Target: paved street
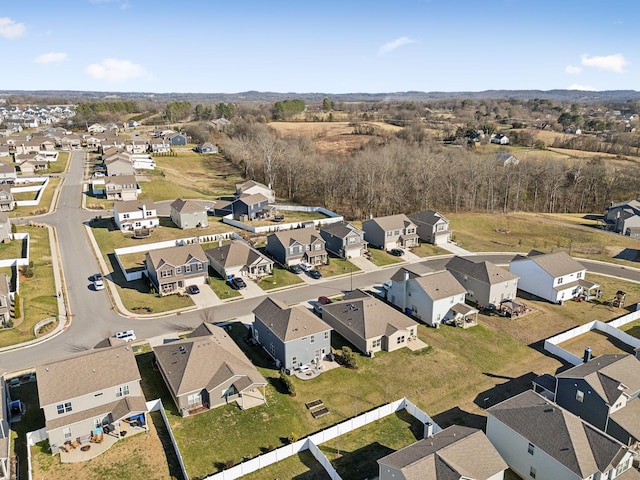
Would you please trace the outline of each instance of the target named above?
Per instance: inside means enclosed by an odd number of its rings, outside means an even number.
[[[39,217],[38,220],[56,227],[65,281],[65,288],[72,321],[68,328],[59,335],[37,345],[6,352],[0,354],[0,365],[11,372],[23,369],[92,347],[102,339],[120,330],[135,329],[138,338],[165,338],[179,331],[195,327],[203,321],[222,322],[237,319],[245,322],[251,319],[251,312],[267,295],[254,284],[242,292],[244,298],[222,303],[207,292],[202,292],[194,298],[198,308],[178,315],[169,315],[156,318],[131,318],[118,314],[114,309],[107,290],[95,291],[91,288],[90,276],[99,270],[96,256],[88,241],[83,223],[96,216],[96,212],[81,209],[83,172],[86,155],[85,151],[72,151],[69,172],[62,175],[64,181],[57,206],[52,213]],[[355,262],[363,270],[337,278],[311,279],[304,274],[305,284],[273,293],[272,297],[289,304],[301,303],[322,295],[331,296],[351,289],[368,287],[381,284],[392,276],[402,264],[379,268],[362,258]],[[591,272],[640,282],[640,270],[632,268],[588,260],[580,260]],[[473,254],[476,261],[488,260],[496,264],[505,265],[514,257],[514,253],[483,253]],[[412,261],[419,261],[437,270],[442,268],[453,254],[424,260],[412,257]],[[463,254],[468,252],[449,245],[454,252]]]

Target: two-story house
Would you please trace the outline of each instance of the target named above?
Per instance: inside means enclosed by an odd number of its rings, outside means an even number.
[[[467,290],[466,297],[468,301],[480,306],[491,307],[496,307],[504,300],[512,300],[516,298],[518,285],[518,276],[488,261],[477,262],[470,258],[456,256],[447,263],[445,267]]]
[[[11,305],[12,301],[11,296],[10,280],[9,276],[5,273],[0,273],[0,327],[6,327],[8,323],[11,319]]]
[[[104,189],[105,195],[108,200],[135,200],[142,191],[134,175],[119,175],[115,176],[111,176],[105,177],[104,184]]]
[[[604,210],[604,220],[607,229],[619,233],[630,236],[636,236],[640,230],[640,200],[635,199],[630,201],[614,204],[613,202]]]
[[[518,288],[524,291],[554,303],[561,303],[581,295],[585,290],[589,291],[595,289],[598,285],[585,280],[586,268],[565,252],[545,253],[533,250],[526,256],[517,256],[510,262],[509,271],[519,277]]]
[[[274,262],[259,251],[252,247],[243,240],[235,239],[230,242],[204,251],[210,263],[211,268],[219,274],[223,279],[227,279],[237,276],[247,276],[251,278],[255,278],[268,275],[272,272]]]
[[[450,221],[437,211],[431,210],[425,210],[407,216],[417,227],[417,233],[421,241],[436,245],[445,244],[449,241],[450,235]]]
[[[171,143],[162,138],[150,139],[150,144],[151,152],[155,154],[170,153],[171,149]]]
[[[306,262],[314,265],[325,264],[327,260],[327,254],[324,240],[315,228],[303,228],[277,232],[267,236],[267,240],[266,253],[277,262],[283,265],[294,265],[302,262]]]
[[[92,435],[100,436],[105,434],[114,433],[119,439],[120,421],[139,415],[145,416],[147,412],[145,401],[140,384],[141,378],[131,346],[122,342],[114,342],[115,345],[92,349],[36,367],[39,403],[45,417],[45,426],[52,453],[58,453],[65,442],[88,442]]]
[[[381,249],[390,250],[394,248],[410,248],[418,245],[419,239],[417,233],[417,226],[405,214],[398,214],[389,216],[373,218],[362,222],[362,229],[364,232],[364,239],[370,244]]]
[[[259,193],[263,195],[267,198],[269,203],[275,203],[276,200],[275,193],[271,188],[259,182],[253,180],[249,180],[241,184],[236,184],[236,190],[235,194],[236,198],[238,198],[244,195],[251,195]]]
[[[557,374],[554,401],[559,405],[635,450],[640,452],[640,398],[640,360],[632,355],[604,354]]]
[[[231,207],[234,219],[242,221],[252,221],[258,219],[262,219],[271,216],[271,211],[267,197],[260,193],[241,196],[231,203]]]
[[[201,203],[191,200],[176,199],[170,206],[170,218],[180,229],[197,228],[203,228],[208,226],[208,217],[207,212]]]
[[[324,240],[326,250],[341,258],[346,259],[363,256],[366,249],[367,242],[364,239],[364,232],[351,224],[344,221],[321,226],[319,230],[321,236]]]
[[[277,367],[292,370],[304,365],[318,364],[327,354],[331,353],[331,327],[305,308],[301,306],[290,307],[272,298],[265,298],[253,311],[255,317],[252,327],[253,338],[262,345],[266,352],[276,361]]]
[[[9,186],[7,185],[0,185],[0,211],[12,211],[15,207],[15,203],[13,195]]]
[[[11,164],[3,162],[0,162],[0,184],[14,184],[17,179],[17,174],[15,166]]]
[[[390,352],[404,347],[417,336],[417,322],[378,299],[360,290],[356,290],[345,296],[343,300],[322,306],[322,317],[324,321],[362,353],[370,355],[381,350]]]
[[[472,326],[477,324],[477,310],[465,304],[466,288],[448,271],[442,271],[419,276],[412,275],[408,269],[401,269],[391,280],[391,284],[387,292],[387,300],[402,310],[430,326],[437,327],[442,323],[452,323],[464,327]]]
[[[163,295],[182,292],[190,285],[205,284],[208,277],[208,259],[199,243],[190,244],[153,250],[145,254],[145,265],[147,276],[157,292]]]
[[[159,226],[159,219],[157,215],[157,210],[154,202],[150,199],[137,199],[139,200],[118,201],[114,202],[114,221],[117,227],[123,232],[130,232],[142,229],[150,229]]]
[[[632,453],[625,445],[566,410],[531,390],[528,390],[487,409],[487,420],[486,435],[499,453],[513,471],[522,478],[552,480],[610,480],[616,478],[638,478],[623,474],[632,467]]]
[[[230,336],[221,327],[204,322],[185,338],[153,347],[156,363],[178,410],[183,417],[206,411],[235,401],[242,410],[265,404],[265,389],[267,382]]]
[[[4,242],[13,239],[13,234],[11,221],[9,215],[1,211],[0,212],[0,242]]]

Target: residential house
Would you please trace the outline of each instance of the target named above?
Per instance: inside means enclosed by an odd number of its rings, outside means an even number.
[[[344,221],[321,226],[319,230],[321,236],[324,240],[326,250],[341,258],[346,259],[363,256],[366,249],[367,243],[364,239],[364,232],[351,224]]]
[[[0,242],[3,243],[13,239],[12,225],[9,217],[5,212],[0,212]]]
[[[208,259],[199,243],[190,244],[153,250],[146,253],[145,264],[147,275],[157,292],[163,295],[184,292],[187,286],[197,284],[205,284],[208,277]]]
[[[161,345],[153,347],[157,366],[181,415],[187,416],[236,401],[241,410],[265,404],[265,389],[267,382],[224,329],[210,323],[203,323],[185,338]]]
[[[364,232],[364,239],[371,245],[386,250],[390,250],[394,248],[410,248],[419,245],[419,238],[416,232],[418,227],[405,214],[398,214],[389,216],[373,218],[362,222],[362,229]]]
[[[416,226],[416,230],[420,240],[426,243],[437,245],[442,244],[446,244],[450,238],[450,221],[437,211],[431,210],[425,210],[420,212],[409,215],[407,216]]]
[[[486,435],[499,453],[513,471],[522,478],[565,480],[586,480],[624,478],[638,478],[623,474],[632,467],[632,453],[625,445],[532,390],[528,390],[487,409],[487,420]]]
[[[477,262],[470,258],[456,256],[447,263],[445,267],[467,291],[466,300],[479,306],[488,307],[492,306],[496,307],[504,300],[512,300],[516,298],[518,285],[518,276],[488,261]]]
[[[10,150],[8,145],[0,145],[0,157],[9,157],[10,155]]]
[[[463,426],[454,425],[449,427],[390,454],[378,460],[379,470],[379,480],[442,480],[446,479],[457,480],[465,479],[484,480],[503,480],[505,471],[508,466],[483,432],[477,429]]]
[[[137,199],[135,200],[119,201],[115,201],[113,206],[114,214],[114,221],[117,227],[123,232],[131,232],[143,229],[151,229],[159,226],[159,219],[157,215],[157,209],[152,199]]]
[[[514,165],[514,166],[519,164],[519,159],[512,154],[508,153],[500,153],[496,154],[496,162],[500,165],[507,167],[507,166]]]
[[[152,156],[148,154],[144,153],[132,153],[131,156],[131,160],[134,170],[154,170],[156,166],[155,162]]]
[[[107,176],[114,176],[121,175],[132,176],[135,174],[135,170],[130,158],[123,154],[117,154],[109,157],[104,160],[104,164],[106,169]]]
[[[32,154],[36,154],[40,153],[41,147],[40,143],[41,142],[30,140],[19,143],[17,143],[14,148],[15,148],[15,153],[19,155]]]
[[[82,140],[79,135],[73,134],[69,134],[61,137],[58,142],[59,145],[62,150],[72,150],[81,149],[82,145]]]
[[[6,327],[11,319],[11,306],[12,302],[11,293],[10,280],[9,276],[5,273],[0,273],[0,327]]]
[[[45,415],[45,427],[52,453],[59,453],[65,442],[72,442],[79,439],[81,443],[89,442],[93,435],[99,438],[106,433],[113,432],[119,439],[120,435],[121,421],[141,416],[143,425],[147,410],[145,400],[140,384],[141,378],[132,348],[123,342],[113,346],[86,350],[74,355],[50,362],[36,367],[39,404]]]
[[[232,240],[231,242],[206,250],[205,253],[209,261],[211,268],[219,274],[224,280],[236,276],[247,276],[253,278],[269,275],[272,271],[273,267],[273,261],[245,242],[241,240]]]
[[[613,202],[605,209],[604,216],[604,221],[607,229],[624,235],[631,236],[640,228],[640,200],[631,200],[631,201],[614,204]]]
[[[11,470],[10,463],[12,456],[10,418],[10,408],[11,398],[9,394],[9,389],[4,376],[4,370],[0,369],[0,480],[11,480]]]
[[[88,133],[102,133],[106,131],[106,127],[101,125],[102,124],[94,123],[87,128]]]
[[[267,240],[266,253],[277,262],[282,265],[292,265],[306,262],[314,265],[325,264],[327,260],[327,253],[325,249],[325,242],[318,232],[315,228],[301,228],[290,230],[277,232],[267,236]]]
[[[407,316],[391,307],[381,300],[370,295],[360,290],[357,290],[345,296],[343,300],[322,306],[322,317],[324,321],[362,353],[370,355],[382,350],[390,352],[407,346],[408,342],[417,337],[417,323]]]
[[[5,185],[0,185],[0,211],[12,211],[15,207],[15,202],[9,186]]]
[[[195,228],[208,227],[208,217],[207,212],[201,204],[192,200],[187,200],[177,199],[169,205],[171,209],[170,214],[171,220],[181,229]]]
[[[0,162],[0,184],[14,184],[17,179],[17,175],[15,165],[3,162]]]
[[[170,153],[171,149],[171,144],[167,141],[161,138],[157,138],[150,141],[151,152],[155,154],[166,153]]]
[[[271,216],[271,210],[269,207],[267,197],[260,193],[244,195],[232,202],[231,206],[234,219],[242,221],[250,221],[267,218]]]
[[[141,154],[146,153],[149,147],[149,143],[145,140],[129,140],[125,142],[125,151],[126,151],[132,154]]]
[[[218,147],[209,142],[205,142],[196,146],[195,151],[201,154],[217,154],[219,151]]]
[[[39,159],[40,155],[36,155],[35,158],[26,159],[19,164],[20,172],[24,175],[32,175],[36,173],[41,172],[49,168],[49,163],[47,160],[40,158]]]
[[[101,148],[102,152],[109,149],[114,148],[125,150],[125,140],[122,138],[114,134],[105,134],[102,139],[101,144]]]
[[[176,132],[169,134],[165,139],[169,142],[171,146],[182,146],[187,145],[188,141],[188,138],[186,134],[182,133],[177,133]]]
[[[452,323],[463,327],[474,326],[477,322],[477,310],[465,304],[466,288],[448,271],[441,271],[420,276],[412,274],[411,270],[404,268],[392,277],[391,284],[387,292],[387,300],[394,305],[428,325],[436,328],[442,323]]]
[[[633,355],[605,354],[596,357],[556,375],[556,386],[554,400],[557,404],[630,447],[636,452],[640,451],[640,398],[640,360]]]
[[[327,354],[331,353],[331,327],[305,308],[301,306],[290,307],[271,298],[267,297],[253,311],[255,317],[252,327],[253,338],[260,343],[270,356],[276,360],[276,367],[292,370],[304,365],[318,364]]]
[[[563,251],[545,254],[533,249],[527,256],[517,256],[510,262],[509,271],[519,277],[518,288],[524,291],[554,303],[560,303],[582,295],[585,290],[589,291],[595,289],[598,285],[585,280],[586,268]]]
[[[105,195],[108,200],[136,200],[138,195],[142,191],[134,175],[118,175],[116,176],[107,176],[104,181],[105,182],[104,189]]]
[[[263,195],[267,198],[269,203],[275,203],[276,200],[275,193],[271,188],[261,183],[257,182],[253,180],[249,180],[241,184],[236,184],[236,190],[235,194],[236,198],[238,198],[244,195],[251,195],[259,193]]]
[[[490,142],[494,144],[505,145],[509,144],[509,138],[505,135],[501,134],[497,133],[499,134],[491,134],[490,141]]]

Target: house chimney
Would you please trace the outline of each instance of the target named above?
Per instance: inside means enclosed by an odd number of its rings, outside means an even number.
[[[587,346],[584,351],[583,360],[584,363],[586,363],[590,361],[592,357],[592,351],[590,347],[588,346]]]
[[[143,202],[142,207],[143,218],[146,218],[147,216],[146,204],[144,203]]]
[[[425,439],[433,436],[433,424],[430,422],[426,422],[424,425],[424,437]]]

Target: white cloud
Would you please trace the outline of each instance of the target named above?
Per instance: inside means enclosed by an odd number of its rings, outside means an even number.
[[[591,56],[587,54],[583,54],[581,57],[581,64],[584,66],[619,73],[624,73],[624,67],[629,64],[622,54],[615,54],[607,56]]]
[[[576,84],[573,84],[568,87],[568,90],[590,91],[597,91],[597,89],[593,87],[589,86]]]
[[[113,58],[108,58],[97,64],[91,64],[86,69],[86,73],[93,78],[99,80],[104,80],[108,82],[116,83],[139,78],[148,80],[152,79],[152,75],[143,67],[126,60],[121,60]]]
[[[387,43],[380,47],[379,51],[379,55],[383,55],[392,51],[404,45],[413,43],[416,41],[407,37],[401,37]]]
[[[23,23],[19,23],[7,17],[2,17],[0,20],[0,37],[3,37],[7,39],[13,39],[21,37],[25,32],[26,28]]]
[[[571,65],[567,65],[569,66],[565,67],[565,72],[568,74],[574,75],[578,74],[582,72],[582,68],[580,67],[575,66]]]
[[[37,63],[46,64],[58,62],[61,62],[67,59],[67,54],[60,52],[50,52],[37,56],[34,61]]]

